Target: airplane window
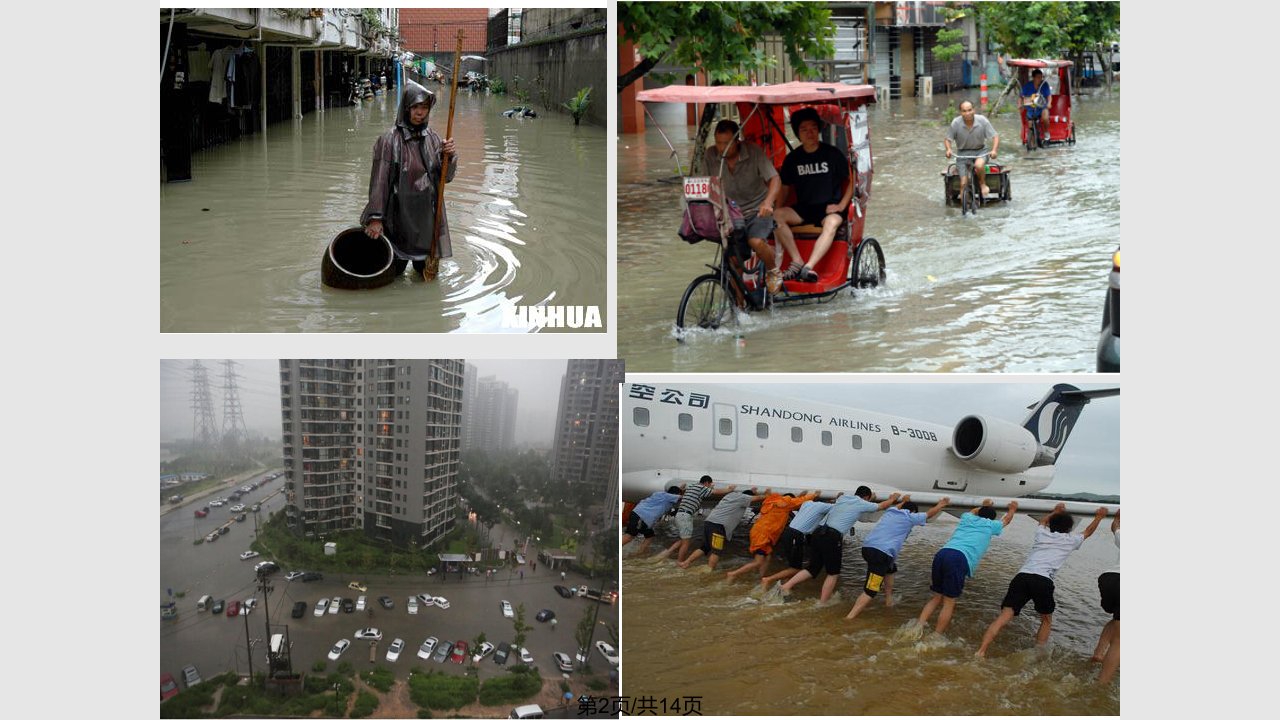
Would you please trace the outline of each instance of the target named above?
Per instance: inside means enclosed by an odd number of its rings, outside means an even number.
[[[730,418],[721,418],[719,421],[719,434],[724,435],[731,435],[733,430],[732,421]]]
[[[637,407],[633,409],[633,423],[638,426],[643,427],[649,426],[649,412],[647,408]]]
[[[693,419],[691,414],[685,413],[680,413],[678,417],[678,426],[681,431],[691,431],[693,427]]]
[[[797,443],[802,442],[803,432],[801,428],[792,426],[791,431],[791,438],[793,442]]]
[[[832,446],[832,435],[830,431],[822,431],[821,441],[824,446]]]
[[[758,439],[768,439],[769,433],[769,427],[766,423],[760,422],[762,423],[757,423],[756,433]]]
[[[881,439],[881,449],[882,453],[890,453],[890,443],[888,439]]]
[[[853,449],[858,450],[862,449],[862,437],[859,435],[852,435],[852,445]]]

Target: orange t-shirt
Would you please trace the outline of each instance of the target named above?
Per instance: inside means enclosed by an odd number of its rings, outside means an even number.
[[[789,514],[804,503],[817,497],[817,493],[812,493],[793,498],[780,494],[770,494],[763,500],[760,513],[750,531],[751,553],[760,550],[771,554],[773,545],[777,541],[788,521]]]

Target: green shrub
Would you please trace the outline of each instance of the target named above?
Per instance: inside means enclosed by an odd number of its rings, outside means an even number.
[[[427,709],[419,709],[417,713],[417,718],[424,719],[428,719],[433,717],[432,713]]]
[[[212,697],[217,688],[217,683],[207,682],[192,688],[182,690],[178,695],[165,701],[160,704],[160,718],[194,718],[207,716],[201,709],[212,702]]]
[[[343,661],[336,667],[336,672],[342,675],[349,677],[354,674],[354,668],[350,662]]]
[[[304,682],[304,691],[308,693],[322,693],[329,689],[330,686],[326,679],[323,675],[316,674],[306,675]]]
[[[361,678],[369,685],[384,693],[390,691],[395,681],[394,675],[386,666],[378,666],[377,668],[360,673]]]
[[[345,698],[335,697],[329,699],[324,708],[325,715],[329,717],[342,717],[345,715],[347,702]]]
[[[355,702],[350,714],[350,718],[361,718],[368,717],[378,707],[379,701],[375,695],[366,691],[360,691]]]
[[[499,78],[494,78],[490,80],[489,89],[492,94],[501,95],[506,94],[507,89],[506,82]]]
[[[325,671],[327,667],[326,661],[322,660],[318,660],[313,664],[312,668],[313,672],[317,673],[321,673]]]
[[[586,113],[591,101],[590,94],[593,87],[586,87],[579,90],[574,97],[562,105],[569,110],[575,122],[575,126],[579,124],[581,119]]]
[[[473,677],[455,677],[442,674],[433,670],[426,674],[414,674],[409,680],[411,700],[420,707],[438,710],[456,709],[475,702],[479,682]]]
[[[587,683],[588,689],[595,691],[600,691],[607,688],[607,683],[593,676]]]
[[[509,674],[489,680],[481,686],[479,694],[480,702],[485,705],[491,705],[510,704],[530,698],[540,692],[542,687],[542,678],[535,672],[527,672],[525,668],[521,666],[513,669]]]

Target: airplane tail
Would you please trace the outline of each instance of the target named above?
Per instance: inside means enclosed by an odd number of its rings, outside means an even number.
[[[1119,395],[1119,388],[1084,391],[1068,384],[1057,384],[1036,404],[1029,407],[1030,412],[1022,426],[1033,435],[1041,446],[1041,454],[1048,453],[1048,457],[1038,458],[1036,465],[1051,464],[1055,463],[1085,405],[1095,398]]]

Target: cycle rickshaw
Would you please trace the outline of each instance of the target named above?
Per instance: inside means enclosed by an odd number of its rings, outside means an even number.
[[[986,168],[986,183],[990,192],[984,197],[976,190],[977,176],[972,163],[968,164],[969,180],[961,191],[961,177],[958,164],[953,160],[962,156],[959,151],[942,174],[944,185],[944,200],[947,205],[960,205],[963,214],[976,213],[977,208],[987,203],[1000,201],[1005,202],[1012,200],[1010,172],[1008,167],[995,163],[987,163]],[[985,152],[978,155],[962,155],[966,157],[985,157],[990,154]]]
[[[1021,142],[1028,151],[1050,146],[1065,144],[1074,145],[1076,141],[1075,127],[1071,114],[1072,97],[1071,82],[1071,70],[1073,63],[1067,60],[1011,59],[1008,64],[1017,74],[1019,88],[1030,79],[1031,72],[1035,69],[1040,69],[1047,74],[1056,71],[1058,80],[1057,87],[1045,103],[1038,94],[1024,100],[1020,109],[1021,127]],[[1028,110],[1032,108],[1040,108],[1042,118],[1047,117],[1047,134],[1039,122],[1029,122]]]
[[[738,311],[758,311],[771,306],[826,302],[845,289],[873,288],[885,281],[884,253],[875,238],[862,238],[873,173],[867,106],[875,101],[874,86],[811,82],[791,82],[769,86],[675,86],[641,91],[636,98],[643,103],[734,104],[741,119],[738,141],[758,144],[778,169],[793,146],[784,131],[791,113],[810,106],[823,120],[822,140],[838,149],[850,164],[849,182],[854,182],[854,194],[831,247],[814,269],[817,281],[785,280],[779,294],[770,296],[765,287],[765,269],[753,253],[741,258],[738,249],[747,247],[734,236],[744,231],[734,223],[736,210],[721,192],[719,178],[681,167],[677,151],[663,133],[684,183],[686,242],[709,241],[715,245],[715,260],[708,266],[711,271],[694,278],[681,297],[676,322],[679,331],[689,328],[715,329],[736,322]],[[809,257],[822,228],[814,225],[791,226],[801,256]],[[787,190],[792,197],[781,198],[780,207],[795,203],[793,191]]]

